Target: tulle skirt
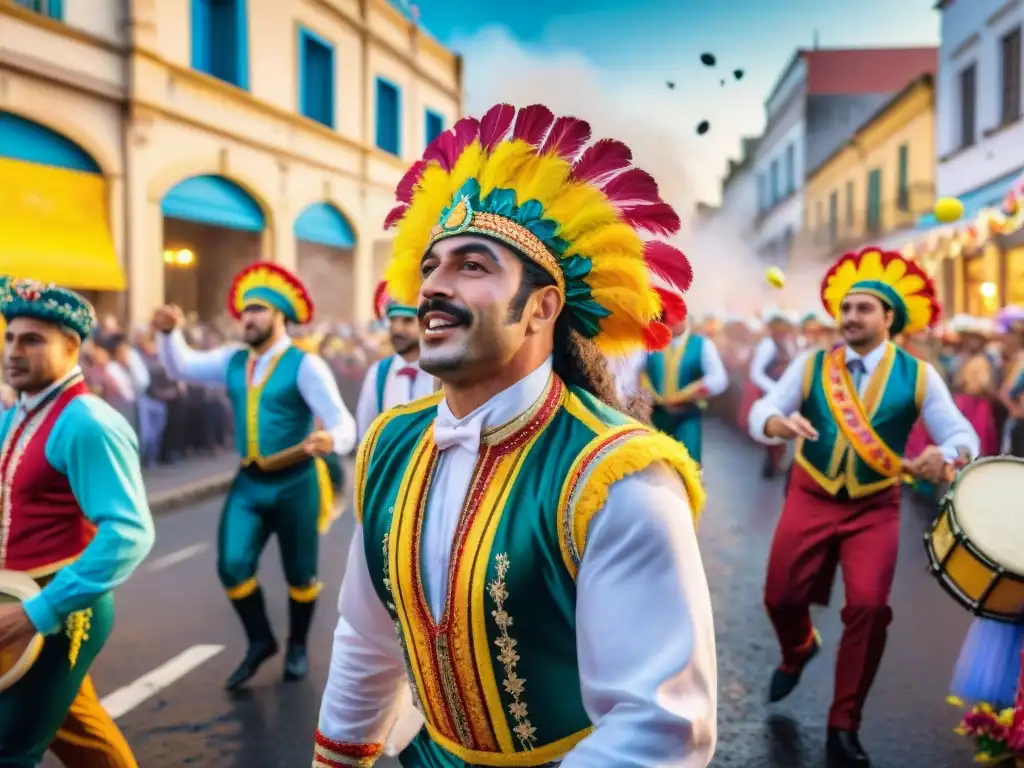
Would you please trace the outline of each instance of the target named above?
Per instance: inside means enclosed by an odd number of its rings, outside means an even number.
[[[969,629],[955,667],[950,693],[968,703],[988,703],[997,711],[1013,705],[1021,669],[1021,654],[1024,637],[1024,625],[1014,625],[983,618],[976,618]]]

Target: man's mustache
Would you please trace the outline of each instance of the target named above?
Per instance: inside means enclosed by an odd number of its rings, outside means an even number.
[[[419,307],[417,313],[418,319],[422,322],[428,312],[440,312],[449,315],[457,322],[464,325],[471,325],[473,318],[473,314],[464,308],[442,299],[426,299]]]

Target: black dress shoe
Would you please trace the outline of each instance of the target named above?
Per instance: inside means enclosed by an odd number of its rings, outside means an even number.
[[[302,680],[308,675],[308,660],[306,648],[302,646],[290,644],[287,649],[284,670],[284,680],[290,682]]]
[[[235,691],[245,684],[254,676],[261,665],[278,652],[278,645],[273,639],[251,642],[243,660],[229,677],[225,684],[225,688],[230,691]]]
[[[773,672],[769,689],[769,702],[775,703],[785,698],[795,689],[799,682],[803,671],[810,660],[820,652],[821,642],[815,631],[814,641],[812,646],[803,662],[796,671],[786,670],[780,667]]]
[[[827,750],[831,763],[842,768],[865,768],[870,765],[870,760],[860,743],[857,732],[833,728],[828,728]]]

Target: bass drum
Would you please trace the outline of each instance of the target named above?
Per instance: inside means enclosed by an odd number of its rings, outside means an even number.
[[[29,639],[17,644],[0,649],[0,692],[10,688],[26,674],[37,659],[42,649],[44,640],[41,634],[36,634]],[[23,602],[40,593],[40,587],[33,579],[21,572],[5,570],[0,570],[0,603]]]

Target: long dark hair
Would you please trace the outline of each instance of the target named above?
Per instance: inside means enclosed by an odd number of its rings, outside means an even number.
[[[607,360],[594,343],[572,328],[569,313],[563,310],[557,319],[554,327],[553,344],[553,370],[567,385],[578,387],[588,392],[607,405],[643,421],[648,421],[650,407],[641,399],[636,398],[628,404],[621,403],[617,393],[616,383],[608,367]],[[521,320],[528,297],[539,288],[556,285],[554,278],[529,259],[521,258],[524,268],[521,282],[516,295],[511,302],[508,320],[513,323]]]

